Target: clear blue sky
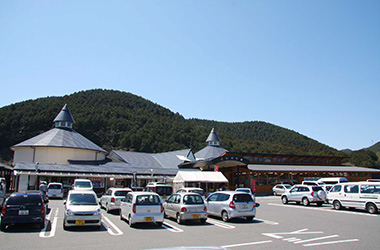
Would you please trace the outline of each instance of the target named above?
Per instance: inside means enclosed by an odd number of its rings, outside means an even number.
[[[191,0],[81,1],[12,1],[0,0],[0,107],[26,100],[50,96],[60,96],[94,88],[112,89],[133,93],[187,117],[230,122],[263,121],[293,130],[337,149],[351,148],[355,150],[370,146],[380,140],[380,0],[275,1],[263,0]]]

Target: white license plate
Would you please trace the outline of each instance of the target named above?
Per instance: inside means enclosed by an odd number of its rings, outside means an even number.
[[[29,210],[19,210],[19,213],[17,214],[22,215],[29,215]]]
[[[242,210],[243,209],[247,209],[248,207],[248,205],[241,205]]]

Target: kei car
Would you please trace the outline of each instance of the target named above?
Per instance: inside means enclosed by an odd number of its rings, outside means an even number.
[[[128,193],[133,191],[129,188],[119,188],[111,187],[104,193],[100,199],[100,203],[101,207],[105,208],[106,211],[109,212],[112,210],[119,210],[120,208],[121,200],[125,198],[127,194]]]

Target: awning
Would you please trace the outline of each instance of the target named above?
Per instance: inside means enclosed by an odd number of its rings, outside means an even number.
[[[217,183],[228,183],[228,181],[226,177],[221,172],[201,171],[179,171],[173,181],[174,183],[193,182]]]

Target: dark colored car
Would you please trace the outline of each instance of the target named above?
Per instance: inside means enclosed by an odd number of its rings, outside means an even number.
[[[45,224],[46,209],[46,205],[42,198],[41,194],[37,193],[26,192],[12,193],[6,201],[2,209],[1,216],[1,222],[0,227],[1,231],[4,231],[7,225],[14,224],[20,224],[29,223],[38,224],[40,228],[44,228]]]

